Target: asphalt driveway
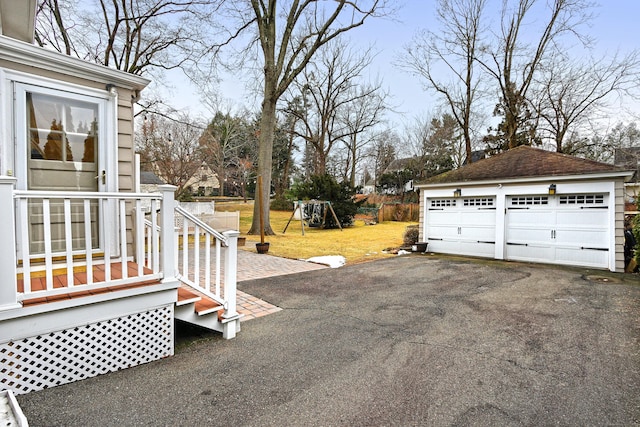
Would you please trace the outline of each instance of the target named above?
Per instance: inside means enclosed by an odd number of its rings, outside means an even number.
[[[640,425],[640,285],[637,278],[609,273],[500,262],[412,255],[341,268],[242,282],[240,289],[283,308],[280,312],[243,323],[238,337],[226,342],[217,335],[196,333],[182,340],[173,358],[19,397],[19,401],[32,426],[215,425],[249,426],[492,425]]]

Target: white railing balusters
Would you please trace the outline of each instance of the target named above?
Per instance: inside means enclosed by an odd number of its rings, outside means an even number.
[[[100,221],[103,227],[104,251],[104,271],[105,281],[111,281],[111,262],[112,242],[111,238],[112,236],[112,232],[111,225],[112,221]],[[100,210],[98,211],[104,214],[108,212],[113,213],[112,207],[109,199],[101,199],[99,202]]]
[[[51,220],[49,199],[43,199],[42,203],[43,213],[44,244],[45,266],[45,272],[46,290],[53,290],[53,263],[52,258],[51,235]]]
[[[85,244],[86,271],[87,281],[88,286],[93,284],[93,271],[92,248],[91,218],[90,205],[90,199],[84,199],[83,204],[84,222]]]
[[[23,275],[23,289],[18,297],[20,301],[31,298],[57,295],[71,292],[71,287],[75,290],[108,287],[162,278],[163,267],[160,262],[159,252],[161,247],[160,227],[152,216],[155,227],[150,227],[148,237],[145,241],[145,222],[142,210],[142,200],[153,201],[153,209],[159,209],[162,195],[155,193],[151,194],[32,191],[13,191],[17,212],[15,224],[19,260],[17,272]],[[131,261],[128,248],[127,206],[134,206],[133,214],[134,233],[135,261],[139,264],[137,274],[132,277],[127,263]],[[32,286],[32,279],[36,270],[43,271],[44,291],[39,287]],[[86,280],[76,283],[74,266],[85,268]],[[145,243],[151,251],[147,261],[152,272],[144,268]],[[121,266],[122,276],[113,275],[112,264]],[[34,221],[41,229],[34,235],[30,229]],[[96,266],[104,270],[104,277],[95,273]],[[60,274],[66,277],[66,286],[56,277]],[[41,248],[37,251],[30,251],[34,241]],[[42,218],[38,215],[33,215],[34,209],[42,213]],[[74,247],[74,238],[76,246],[81,241],[85,247]],[[170,245],[174,245],[171,234]]]
[[[210,289],[211,279],[211,235],[205,232],[205,270],[204,268],[205,274],[205,287]],[[219,290],[217,290],[215,295],[219,295]]]
[[[193,282],[199,285],[200,281],[200,228],[198,224],[194,222],[194,258],[195,266],[193,269]],[[206,284],[205,285],[205,289],[207,289]]]
[[[136,198],[135,201],[134,215],[135,225],[135,245],[136,257],[135,261],[138,267],[138,276],[143,276],[144,259],[145,249],[144,245],[146,230],[144,218],[142,210],[142,202],[140,198]]]
[[[174,203],[173,194],[175,186],[160,186],[161,194],[61,192],[45,191],[12,191],[18,215],[12,219],[16,233],[18,253],[22,260],[23,292],[17,295],[18,302],[37,297],[58,295],[70,292],[70,288],[91,290],[151,280],[173,281],[177,279],[207,295],[224,307],[224,334],[227,338],[235,336],[239,316],[236,311],[237,231],[220,233]],[[134,259],[138,266],[137,275],[131,276],[128,267],[129,258],[127,220],[132,214]],[[39,260],[44,260],[45,290],[33,289],[30,283],[36,269],[43,270]],[[74,284],[74,267],[86,265],[86,283]],[[33,219],[43,228],[43,236],[30,235]],[[68,285],[63,287],[54,274],[62,268]],[[122,275],[114,279],[111,268],[112,263],[121,265]],[[94,266],[104,263],[104,278],[94,274]],[[150,219],[146,219],[143,212],[143,200],[150,206]],[[30,242],[43,245],[43,252],[31,251]],[[74,238],[79,244],[84,230],[84,248],[74,248]],[[34,208],[42,210],[42,219],[31,214]],[[182,219],[182,229],[175,228],[176,219]],[[179,265],[179,251],[182,251],[182,266]],[[57,218],[61,206],[63,221]],[[129,206],[133,207],[133,213],[126,212]],[[53,214],[57,215],[55,223],[51,220]],[[212,284],[212,272],[216,276]]]
[[[215,259],[216,264],[215,275],[215,292],[216,294],[220,294],[221,281],[221,256],[216,256],[216,261]],[[216,254],[221,254],[221,241],[218,239],[216,239]]]
[[[71,220],[72,220],[71,200],[65,197],[64,202],[64,210],[63,208],[64,215],[65,231],[66,261],[66,265],[73,267],[67,269],[67,287],[74,287],[73,253],[73,240]]]
[[[31,280],[30,249],[29,228],[28,199],[22,199],[18,201],[19,210],[20,226],[19,246],[21,250],[22,254],[23,278],[24,294],[28,294],[31,293]]]
[[[224,317],[228,319],[235,319],[239,316],[236,310],[236,290],[237,252],[237,241],[238,231],[233,231],[222,234],[180,207],[176,207],[176,214],[182,220],[183,226],[181,230],[182,242],[178,249],[182,251],[182,258],[181,275],[177,278],[184,283],[193,287],[223,305],[224,309]],[[225,326],[226,336],[232,338],[235,334],[235,320],[229,320],[229,325]],[[215,283],[211,282],[212,258],[215,257]],[[222,270],[221,266],[224,255],[224,282],[222,278]],[[215,240],[215,254],[211,246]],[[193,247],[191,247],[190,236],[193,240]],[[204,274],[199,274],[203,266]],[[201,261],[201,255],[204,255],[204,261]],[[204,244],[204,250],[200,246]],[[201,240],[204,234],[204,241]]]
[[[128,266],[127,239],[126,216],[126,204],[125,200],[118,200],[119,210],[119,214],[118,212],[120,222],[119,226],[120,232],[120,247],[121,269],[122,273],[121,278],[124,279],[128,278]]]
[[[153,272],[158,273],[160,268],[159,263],[159,233],[157,221],[157,213],[158,209],[157,200],[153,199],[151,202],[151,222],[152,226],[151,231],[151,242],[152,260]]]

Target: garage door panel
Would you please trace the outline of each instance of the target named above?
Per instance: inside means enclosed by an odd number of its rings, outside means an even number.
[[[457,219],[457,213],[453,212],[438,210],[429,210],[427,214],[428,220],[430,226],[445,225],[458,226]]]
[[[465,226],[461,227],[461,239],[465,241],[478,241],[476,240],[484,241],[495,242],[495,226],[482,226],[478,225],[476,226]]]
[[[475,209],[473,210],[465,210],[461,212],[460,225],[464,226],[467,225],[477,225],[482,224],[482,225],[495,227],[496,217],[496,210],[479,210]]]
[[[510,226],[507,243],[528,243],[549,244],[551,237],[551,231],[548,226],[528,227],[524,224],[519,226]]]
[[[508,259],[517,261],[540,262],[547,262],[552,258],[553,254],[552,250],[549,246],[530,244],[511,244],[507,243],[508,253]]]
[[[508,220],[510,225],[516,225],[514,226],[523,225],[529,227],[534,225],[541,227],[549,228],[549,225],[555,222],[555,213],[553,210],[541,209],[510,209],[508,211]]]
[[[607,250],[582,249],[578,247],[557,247],[555,253],[555,258],[558,263],[569,265],[576,265],[596,267],[600,267],[608,265],[608,259],[609,255]]]
[[[573,245],[577,247],[592,247],[606,249],[608,248],[608,230],[604,229],[591,229],[583,227],[575,227],[570,229],[568,228],[556,230],[555,239],[557,245]]]
[[[460,248],[459,248],[457,253],[463,255],[475,256],[490,257],[494,257],[495,253],[495,244],[486,242],[478,242],[474,241],[472,242],[461,242]]]
[[[586,209],[584,210],[575,210],[571,211],[559,210],[556,216],[556,224],[560,227],[564,225],[576,225],[599,226],[601,227],[606,226],[608,218],[608,210],[598,209]]]
[[[458,226],[442,225],[436,225],[434,226],[430,226],[428,231],[428,235],[430,238],[441,239],[446,239],[457,240],[458,232]]]

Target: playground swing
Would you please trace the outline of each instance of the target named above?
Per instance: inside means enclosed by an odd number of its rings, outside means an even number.
[[[339,228],[342,232],[342,227],[332,206],[330,201],[307,200],[305,201],[299,200],[296,205],[283,231],[284,235],[289,225],[294,218],[297,211],[299,214],[303,237],[305,233],[304,228],[304,222],[306,221],[308,227],[325,227],[327,214],[330,211]]]

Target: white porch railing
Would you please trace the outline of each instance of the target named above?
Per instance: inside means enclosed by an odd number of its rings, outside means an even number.
[[[109,193],[34,191],[14,190],[16,179],[11,177],[0,177],[0,205],[12,206],[16,208],[0,210],[0,234],[4,241],[0,248],[0,270],[4,280],[0,288],[0,310],[18,308],[24,300],[136,283],[149,280],[180,281],[193,287],[220,303],[224,307],[223,320],[225,327],[224,336],[231,339],[239,328],[236,301],[237,253],[237,231],[219,233],[176,205],[174,198],[175,186],[165,185],[159,187],[161,193]],[[181,242],[175,227],[177,217],[182,220]]]
[[[224,318],[230,319],[238,316],[236,304],[237,283],[237,243],[239,231],[218,232],[181,207],[177,205],[175,209],[177,223],[182,226],[176,229],[179,234],[176,240],[177,245],[175,264],[178,268],[177,278],[182,282],[198,290],[224,306]],[[212,269],[214,273],[213,279],[211,275]],[[212,259],[215,264],[212,267]]]
[[[16,206],[16,219],[18,273],[22,273],[23,288],[18,297],[18,301],[36,297],[47,297],[79,290],[89,290],[128,284],[149,280],[158,280],[163,278],[160,256],[161,241],[173,242],[172,236],[161,236],[159,231],[151,235],[149,240],[145,239],[142,201],[147,200],[151,207],[151,220],[155,225],[158,221],[157,212],[162,210],[163,194],[30,191],[14,191]],[[44,289],[33,289],[31,279],[35,274],[44,278]],[[75,275],[80,270],[87,278],[77,283]],[[40,218],[39,232],[34,232],[34,217]],[[137,264],[135,273],[129,271],[130,260]],[[67,278],[60,281],[56,280],[60,276]],[[56,210],[58,215],[52,215],[52,210]],[[101,266],[99,274],[95,266]],[[38,249],[33,249],[36,240]]]

